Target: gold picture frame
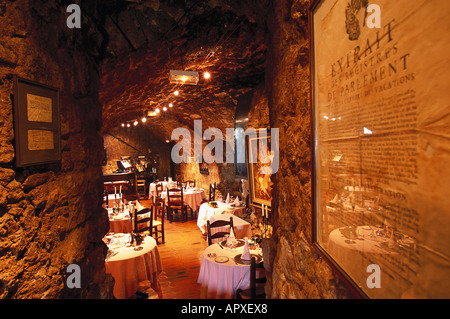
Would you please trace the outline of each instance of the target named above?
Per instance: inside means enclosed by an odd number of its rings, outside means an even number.
[[[246,136],[246,144],[247,166],[250,194],[251,203],[256,206],[262,206],[271,207],[273,183],[271,179],[272,174],[271,167],[271,162],[262,163],[260,156],[270,156],[271,144],[271,139],[270,135],[251,134]],[[261,152],[261,146],[268,148],[262,152]],[[255,131],[258,133],[262,131],[261,129]],[[257,147],[252,147],[252,145],[257,145]]]

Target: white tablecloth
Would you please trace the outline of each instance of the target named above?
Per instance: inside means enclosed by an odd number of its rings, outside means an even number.
[[[183,202],[188,205],[195,211],[199,208],[203,200],[206,199],[205,193],[203,189],[201,189],[196,191],[190,190],[183,190]],[[161,198],[166,199],[167,195],[167,192],[163,192],[161,195]],[[167,204],[167,199],[166,202]]]
[[[209,207],[208,203],[204,203],[200,206],[198,214],[197,225],[199,227],[203,234],[205,234],[207,230],[206,231],[207,220],[211,221],[211,217],[216,215],[227,214],[235,214],[245,209],[245,206],[239,207],[232,207],[232,202],[231,204],[227,204],[223,202],[217,201],[215,202],[218,204],[217,208]]]
[[[237,254],[242,254],[244,246],[232,250],[225,248],[222,249],[217,243],[206,248],[203,254],[201,264],[198,282],[202,286],[201,293],[201,298],[216,299],[225,299],[234,298],[237,289],[248,289],[250,285],[250,264],[242,265],[244,264],[235,263],[234,258]],[[224,263],[219,263],[214,260],[218,257],[229,257],[228,261]],[[211,253],[215,253],[217,257],[207,257]],[[261,254],[261,250],[257,251],[250,251],[252,254],[257,253]]]
[[[108,194],[108,208],[113,208],[115,204],[117,204],[115,200],[116,198],[120,203],[120,199],[124,198],[123,197],[123,194],[118,194],[118,192],[115,196],[115,194]],[[104,196],[104,200],[106,199]]]
[[[109,218],[109,222],[110,228],[109,232],[116,233],[128,233],[132,231],[132,221],[130,217],[128,209],[121,213],[119,213],[115,215],[112,214],[110,209],[108,210]]]
[[[163,187],[163,192],[166,191],[169,184],[169,182],[167,181],[163,181],[159,182],[154,182],[149,184],[149,198],[151,198],[154,196],[156,196],[156,186],[157,184],[161,184]],[[175,188],[177,185],[178,184],[174,181],[173,180],[169,186]]]
[[[213,221],[220,220],[229,221],[230,217],[234,218],[233,219],[233,227],[234,233],[236,238],[241,239],[246,238],[251,239],[252,235],[252,231],[250,223],[232,214],[226,213],[228,214],[215,215],[211,216],[210,221],[211,222],[215,222]],[[223,226],[225,227],[220,227],[214,228],[214,233],[216,232],[229,231],[229,226]]]
[[[122,234],[123,236],[117,239],[122,242],[121,247],[115,247],[112,243],[108,247],[117,254],[106,259],[105,264],[106,272],[111,274],[115,278],[115,283],[113,292],[115,298],[120,299],[130,298],[137,290],[139,282],[149,280],[153,288],[158,287],[158,279],[159,275],[162,271],[161,260],[155,239],[147,235],[141,245],[142,249],[136,250],[137,247],[134,247],[124,244],[129,242],[130,238],[129,234]]]
[[[123,212],[113,214],[113,210],[109,207],[108,212],[109,222],[110,228],[109,232],[114,233],[130,233],[134,227],[133,222],[134,216],[133,218],[132,216],[130,220],[129,208],[125,208]],[[149,213],[141,215],[142,218],[149,217],[151,213]],[[144,207],[140,205],[138,209],[142,209]]]

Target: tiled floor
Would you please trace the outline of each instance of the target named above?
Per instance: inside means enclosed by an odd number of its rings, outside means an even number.
[[[147,296],[139,294],[134,295],[132,298],[171,299],[196,299],[200,298],[200,285],[196,283],[199,273],[201,260],[204,249],[208,246],[207,242],[198,227],[196,219],[191,219],[185,222],[177,221],[170,223],[166,219],[165,224],[165,244],[159,244],[158,249],[160,254],[163,270],[159,278],[160,283],[160,287],[159,291],[155,291],[149,287],[149,283],[141,283],[139,291],[144,292]],[[143,204],[145,207],[145,200]]]

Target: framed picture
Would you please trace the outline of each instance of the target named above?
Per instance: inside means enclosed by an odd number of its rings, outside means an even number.
[[[209,171],[208,164],[202,159],[202,155],[199,155],[197,160],[199,164],[199,170],[200,174],[209,175]],[[193,159],[192,157],[192,162],[196,162],[194,157]]]
[[[262,130],[257,130],[257,134],[251,134],[246,136],[246,147],[249,185],[250,191],[250,199],[252,204],[257,206],[264,205],[270,208],[272,197],[272,190],[273,184],[271,180],[272,173],[272,169],[271,167],[273,155],[271,149],[271,140],[270,135],[264,134],[262,135],[258,133]]]
[[[202,162],[200,163],[199,164],[199,169],[200,173],[205,175],[209,175],[209,171],[208,164],[206,162]]]
[[[312,226],[313,242],[321,254],[359,296],[370,298],[448,298],[450,282],[448,268],[441,265],[450,265],[450,242],[444,234],[448,234],[450,200],[447,191],[450,187],[450,151],[448,104],[450,98],[447,73],[441,71],[443,61],[449,61],[450,39],[448,33],[449,24],[445,14],[450,11],[450,2],[432,1],[419,2],[379,0],[375,2],[350,0],[320,0],[313,3],[310,9],[310,20],[312,147]]]
[[[15,145],[16,166],[20,167],[57,162],[61,161],[60,132],[59,93],[59,89],[35,82],[14,76],[14,123]]]

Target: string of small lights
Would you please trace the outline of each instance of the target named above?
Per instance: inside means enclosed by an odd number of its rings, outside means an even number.
[[[173,89],[173,93],[169,95],[162,101],[160,101],[156,107],[150,110],[146,110],[140,120],[141,123],[146,123],[149,117],[154,117],[158,116],[174,107],[174,101],[169,102],[169,99],[173,99],[173,96],[177,97],[180,95],[180,91],[183,85],[180,85],[176,85]],[[241,21],[235,28],[234,26],[237,19],[236,18],[226,32],[222,35],[218,41],[213,47],[210,52],[206,55],[204,59],[201,63],[201,67],[207,62],[208,58],[212,57],[219,46],[222,46],[241,25],[242,25],[243,21]],[[129,127],[136,126],[140,123],[138,119],[134,119],[122,123],[120,127]],[[203,78],[208,81],[211,77],[211,73],[207,71],[203,71]],[[225,39],[225,37],[232,26],[234,27],[232,31],[228,35]]]

